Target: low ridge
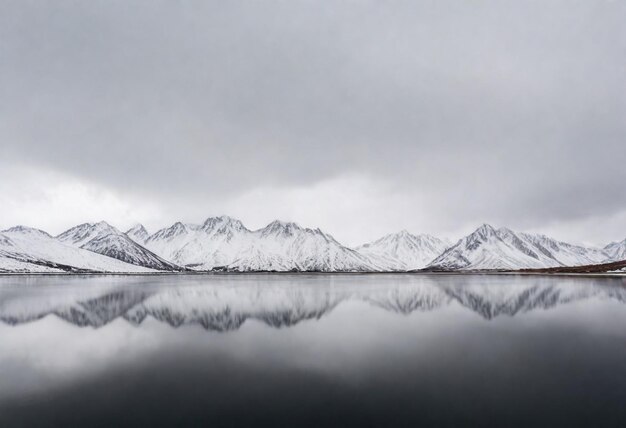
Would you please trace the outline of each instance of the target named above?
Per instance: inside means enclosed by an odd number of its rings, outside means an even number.
[[[58,240],[67,244],[120,260],[127,263],[152,269],[163,271],[178,271],[183,269],[178,266],[158,256],[146,248],[134,241],[126,235],[104,221],[97,223],[85,223],[72,228],[57,236]]]

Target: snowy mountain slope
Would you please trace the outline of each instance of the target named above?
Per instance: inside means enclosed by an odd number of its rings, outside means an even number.
[[[626,260],[626,239],[622,240],[624,241],[610,243],[602,250],[608,255],[608,259],[605,261],[619,261]]]
[[[285,222],[276,220],[263,228],[252,233],[252,239],[247,247],[239,254],[238,258],[228,265],[229,269],[240,271],[276,270],[285,271],[295,270],[300,271],[360,271],[364,272],[379,270],[377,266],[373,265],[368,259],[356,251],[343,246],[336,241],[332,236],[323,232],[319,229],[304,228],[292,222]]]
[[[195,233],[199,227],[195,227],[191,225],[187,226],[180,222],[176,222],[172,226],[160,230],[147,238],[144,244],[147,248],[165,259],[170,260],[181,265],[186,265],[185,261],[175,259],[175,255],[178,250],[193,239]]]
[[[174,260],[185,260],[187,265],[196,267],[203,270],[209,270],[215,267],[225,266],[233,262],[245,248],[249,247],[253,238],[252,232],[244,226],[242,222],[227,216],[211,217],[198,227],[187,226],[189,231],[193,234],[193,238],[180,247],[174,255]]]
[[[45,264],[38,264],[14,258],[10,256],[6,256],[2,255],[0,250],[0,273],[59,273],[66,272],[62,269],[57,267],[52,267]]]
[[[64,232],[57,237],[58,240],[67,244],[120,260],[127,263],[152,269],[163,271],[171,271],[182,270],[178,266],[160,257],[131,239],[125,234],[116,229],[105,222],[87,223],[76,226]]]
[[[489,225],[485,224],[469,235],[463,238],[430,263],[427,269],[440,270],[487,270],[491,269],[510,270],[526,268],[539,268],[563,266],[573,266],[598,263],[606,259],[607,255],[603,250],[567,244],[545,236],[525,233],[518,233],[506,228],[496,229]]]
[[[78,271],[99,272],[134,273],[154,272],[153,270],[128,264],[116,259],[65,244],[42,231],[22,226],[16,226],[2,232],[2,239],[0,239],[0,253],[3,269],[14,272],[56,272],[65,271],[74,272]]]
[[[208,218],[202,225],[176,223],[170,227],[159,231],[147,239],[145,246],[158,254],[181,265],[200,270],[210,270],[216,268],[239,271],[367,271],[376,270],[369,260],[355,251],[342,246],[331,236],[319,230],[303,228],[294,223],[275,221],[264,228],[253,232],[246,228],[241,221],[225,216]]]
[[[125,232],[128,237],[140,245],[144,245],[146,241],[150,235],[144,226],[140,224],[138,224],[133,227]]]
[[[355,248],[355,250],[375,261],[386,270],[394,270],[403,271],[407,270],[420,269],[424,267],[442,253],[451,243],[426,234],[414,235],[404,230],[400,232],[387,235],[373,242],[365,244]]]
[[[54,273],[63,272],[61,268],[56,268],[42,264],[33,263],[33,259],[28,257],[28,255],[21,253],[12,240],[4,234],[0,234],[0,272],[3,273],[9,272],[16,273]]]
[[[542,252],[549,255],[552,259],[557,260],[562,266],[575,266],[601,263],[607,260],[608,254],[602,249],[597,248],[580,246],[567,243],[539,234],[518,233],[519,236],[535,248],[537,252]]]
[[[167,228],[160,230],[146,240],[146,247],[165,258],[181,265],[203,270],[209,270],[215,267],[228,265],[235,259],[241,250],[250,244],[251,232],[240,221],[227,216],[209,217],[204,223],[199,225],[185,224],[178,222]]]
[[[508,232],[499,234],[492,226],[484,224],[469,235],[459,240],[456,244],[445,251],[428,265],[430,269],[453,270],[494,269],[516,269],[522,267],[544,267],[545,265],[537,254],[513,236],[509,236]]]

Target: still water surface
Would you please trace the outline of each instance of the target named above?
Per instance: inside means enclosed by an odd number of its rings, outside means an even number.
[[[626,426],[626,282],[625,278],[598,278],[482,275],[214,275],[204,276],[0,277],[0,426],[419,426]]]

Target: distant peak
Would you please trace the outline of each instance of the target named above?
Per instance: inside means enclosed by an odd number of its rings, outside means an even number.
[[[109,230],[116,231],[116,228],[111,225],[105,221],[104,220],[99,222],[98,222],[93,225],[94,227],[99,229],[102,230]]]
[[[475,233],[481,233],[494,234],[496,233],[496,229],[492,226],[490,224],[484,223],[482,225],[478,227],[475,231]]]
[[[378,239],[377,241],[383,242],[394,241],[400,239],[406,239],[410,237],[412,235],[405,229],[403,229],[399,231],[394,233],[390,233]]]
[[[276,228],[293,228],[298,229],[302,228],[297,224],[298,223],[279,220],[274,220],[274,221],[270,223],[267,227]]]
[[[179,233],[180,232],[187,232],[187,226],[181,222],[179,221],[180,222],[176,222],[171,226],[170,226],[169,230],[175,232]]]
[[[93,229],[116,229],[105,221],[99,221],[101,222],[89,223],[83,223],[73,227],[67,230],[66,232],[78,230]]]
[[[39,229],[21,225],[17,225],[3,231],[4,232],[10,232],[15,233],[28,234],[39,235],[47,237],[52,237],[48,233],[44,231]]]
[[[230,224],[243,225],[243,223],[239,220],[226,215],[222,215],[220,216],[210,217],[205,220],[203,224],[203,226],[213,226],[217,224]]]
[[[136,224],[136,225],[131,228],[132,229],[127,230],[125,234],[131,238],[137,240],[145,242],[148,238],[149,237],[149,233],[148,232],[144,226],[140,224]]]
[[[221,216],[211,216],[206,219],[203,223],[205,225],[214,223],[220,221],[229,221],[227,220],[231,218],[230,217],[223,215]]]
[[[126,233],[139,232],[143,232],[148,233],[147,229],[141,224],[139,223],[137,223],[126,232]]]
[[[179,221],[172,224],[171,226],[163,228],[159,230],[154,234],[147,237],[146,240],[150,241],[162,239],[170,240],[174,238],[179,236],[184,235],[190,232],[188,226]]]
[[[478,241],[485,241],[489,239],[494,238],[500,239],[498,232],[494,227],[490,225],[485,223],[480,226],[473,232],[465,237],[464,239],[468,241],[474,243],[470,245],[474,245]]]
[[[290,235],[297,231],[303,230],[298,224],[292,222],[287,222],[280,220],[275,220],[262,229],[263,235],[274,234]]]

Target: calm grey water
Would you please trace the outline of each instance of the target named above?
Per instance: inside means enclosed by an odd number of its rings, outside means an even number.
[[[614,278],[460,275],[218,275],[214,276],[82,277],[0,277],[0,426],[395,426],[626,426],[626,279]]]

